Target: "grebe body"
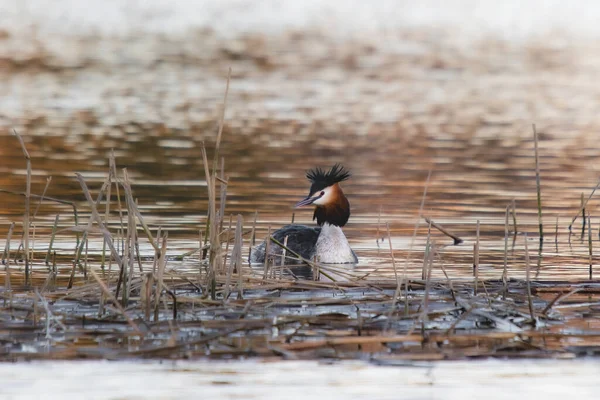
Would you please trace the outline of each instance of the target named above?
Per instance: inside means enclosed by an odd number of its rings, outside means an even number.
[[[296,204],[296,208],[311,205],[315,206],[313,220],[317,221],[317,227],[295,224],[287,225],[273,232],[271,236],[280,243],[287,243],[288,248],[305,259],[328,264],[357,263],[358,259],[348,242],[342,230],[350,216],[350,205],[339,184],[350,177],[350,173],[337,163],[327,173],[319,168],[307,171],[306,176],[311,183],[309,194],[306,198]],[[264,263],[266,248],[266,240],[252,250],[250,261],[254,263]],[[283,249],[275,243],[271,242],[269,246],[269,255],[274,257],[275,263],[279,263],[277,257],[282,255]],[[286,259],[286,264],[298,264],[298,260],[288,253]]]

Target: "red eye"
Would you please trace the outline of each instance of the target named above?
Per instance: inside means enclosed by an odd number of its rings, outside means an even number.
[[[326,193],[324,191],[321,191],[320,196],[322,196]]]

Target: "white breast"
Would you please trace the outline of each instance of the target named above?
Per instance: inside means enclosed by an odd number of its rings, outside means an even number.
[[[347,240],[341,228],[336,226],[325,223],[322,227],[315,248],[315,254],[319,262],[324,263],[357,263],[358,261]]]

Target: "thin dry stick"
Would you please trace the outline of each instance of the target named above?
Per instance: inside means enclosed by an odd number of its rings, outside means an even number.
[[[31,159],[23,140],[16,130],[13,129],[14,134],[17,138],[21,146],[23,154],[26,160],[27,169],[25,203],[25,208],[23,226],[24,247],[25,261],[25,285],[29,284],[30,267],[29,264],[29,242],[30,210],[31,186]]]
[[[540,173],[539,161],[538,146],[538,135],[535,124],[532,125],[533,128],[535,149],[535,157],[536,177],[537,199],[538,214],[539,224],[539,231],[540,241],[543,241],[543,237],[542,210],[541,194]]]
[[[476,231],[476,242],[474,245],[474,272],[475,280],[474,291],[474,295],[477,296],[478,291],[479,269],[479,256],[480,234],[480,220],[477,220]]]
[[[525,243],[525,250],[526,272],[526,281],[528,301],[528,305],[531,317],[532,324],[535,324],[535,316],[533,307],[533,303],[531,293],[530,270],[530,259],[528,245],[528,238],[526,232],[524,237]]]
[[[451,233],[444,228],[440,225],[436,223],[428,217],[424,216],[424,220],[429,224],[437,229],[442,233],[451,238],[454,240],[454,245],[462,244],[463,240],[463,239]]]

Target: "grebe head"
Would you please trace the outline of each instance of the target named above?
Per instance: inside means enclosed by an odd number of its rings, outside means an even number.
[[[322,225],[327,222],[332,225],[340,226],[344,226],[348,220],[350,215],[350,210],[349,203],[338,183],[345,180],[351,176],[350,172],[339,164],[335,164],[327,173],[318,167],[307,172],[306,176],[311,182],[309,194],[306,198],[296,204],[296,207],[306,206],[311,204],[316,206],[313,219],[317,219],[318,225]]]

